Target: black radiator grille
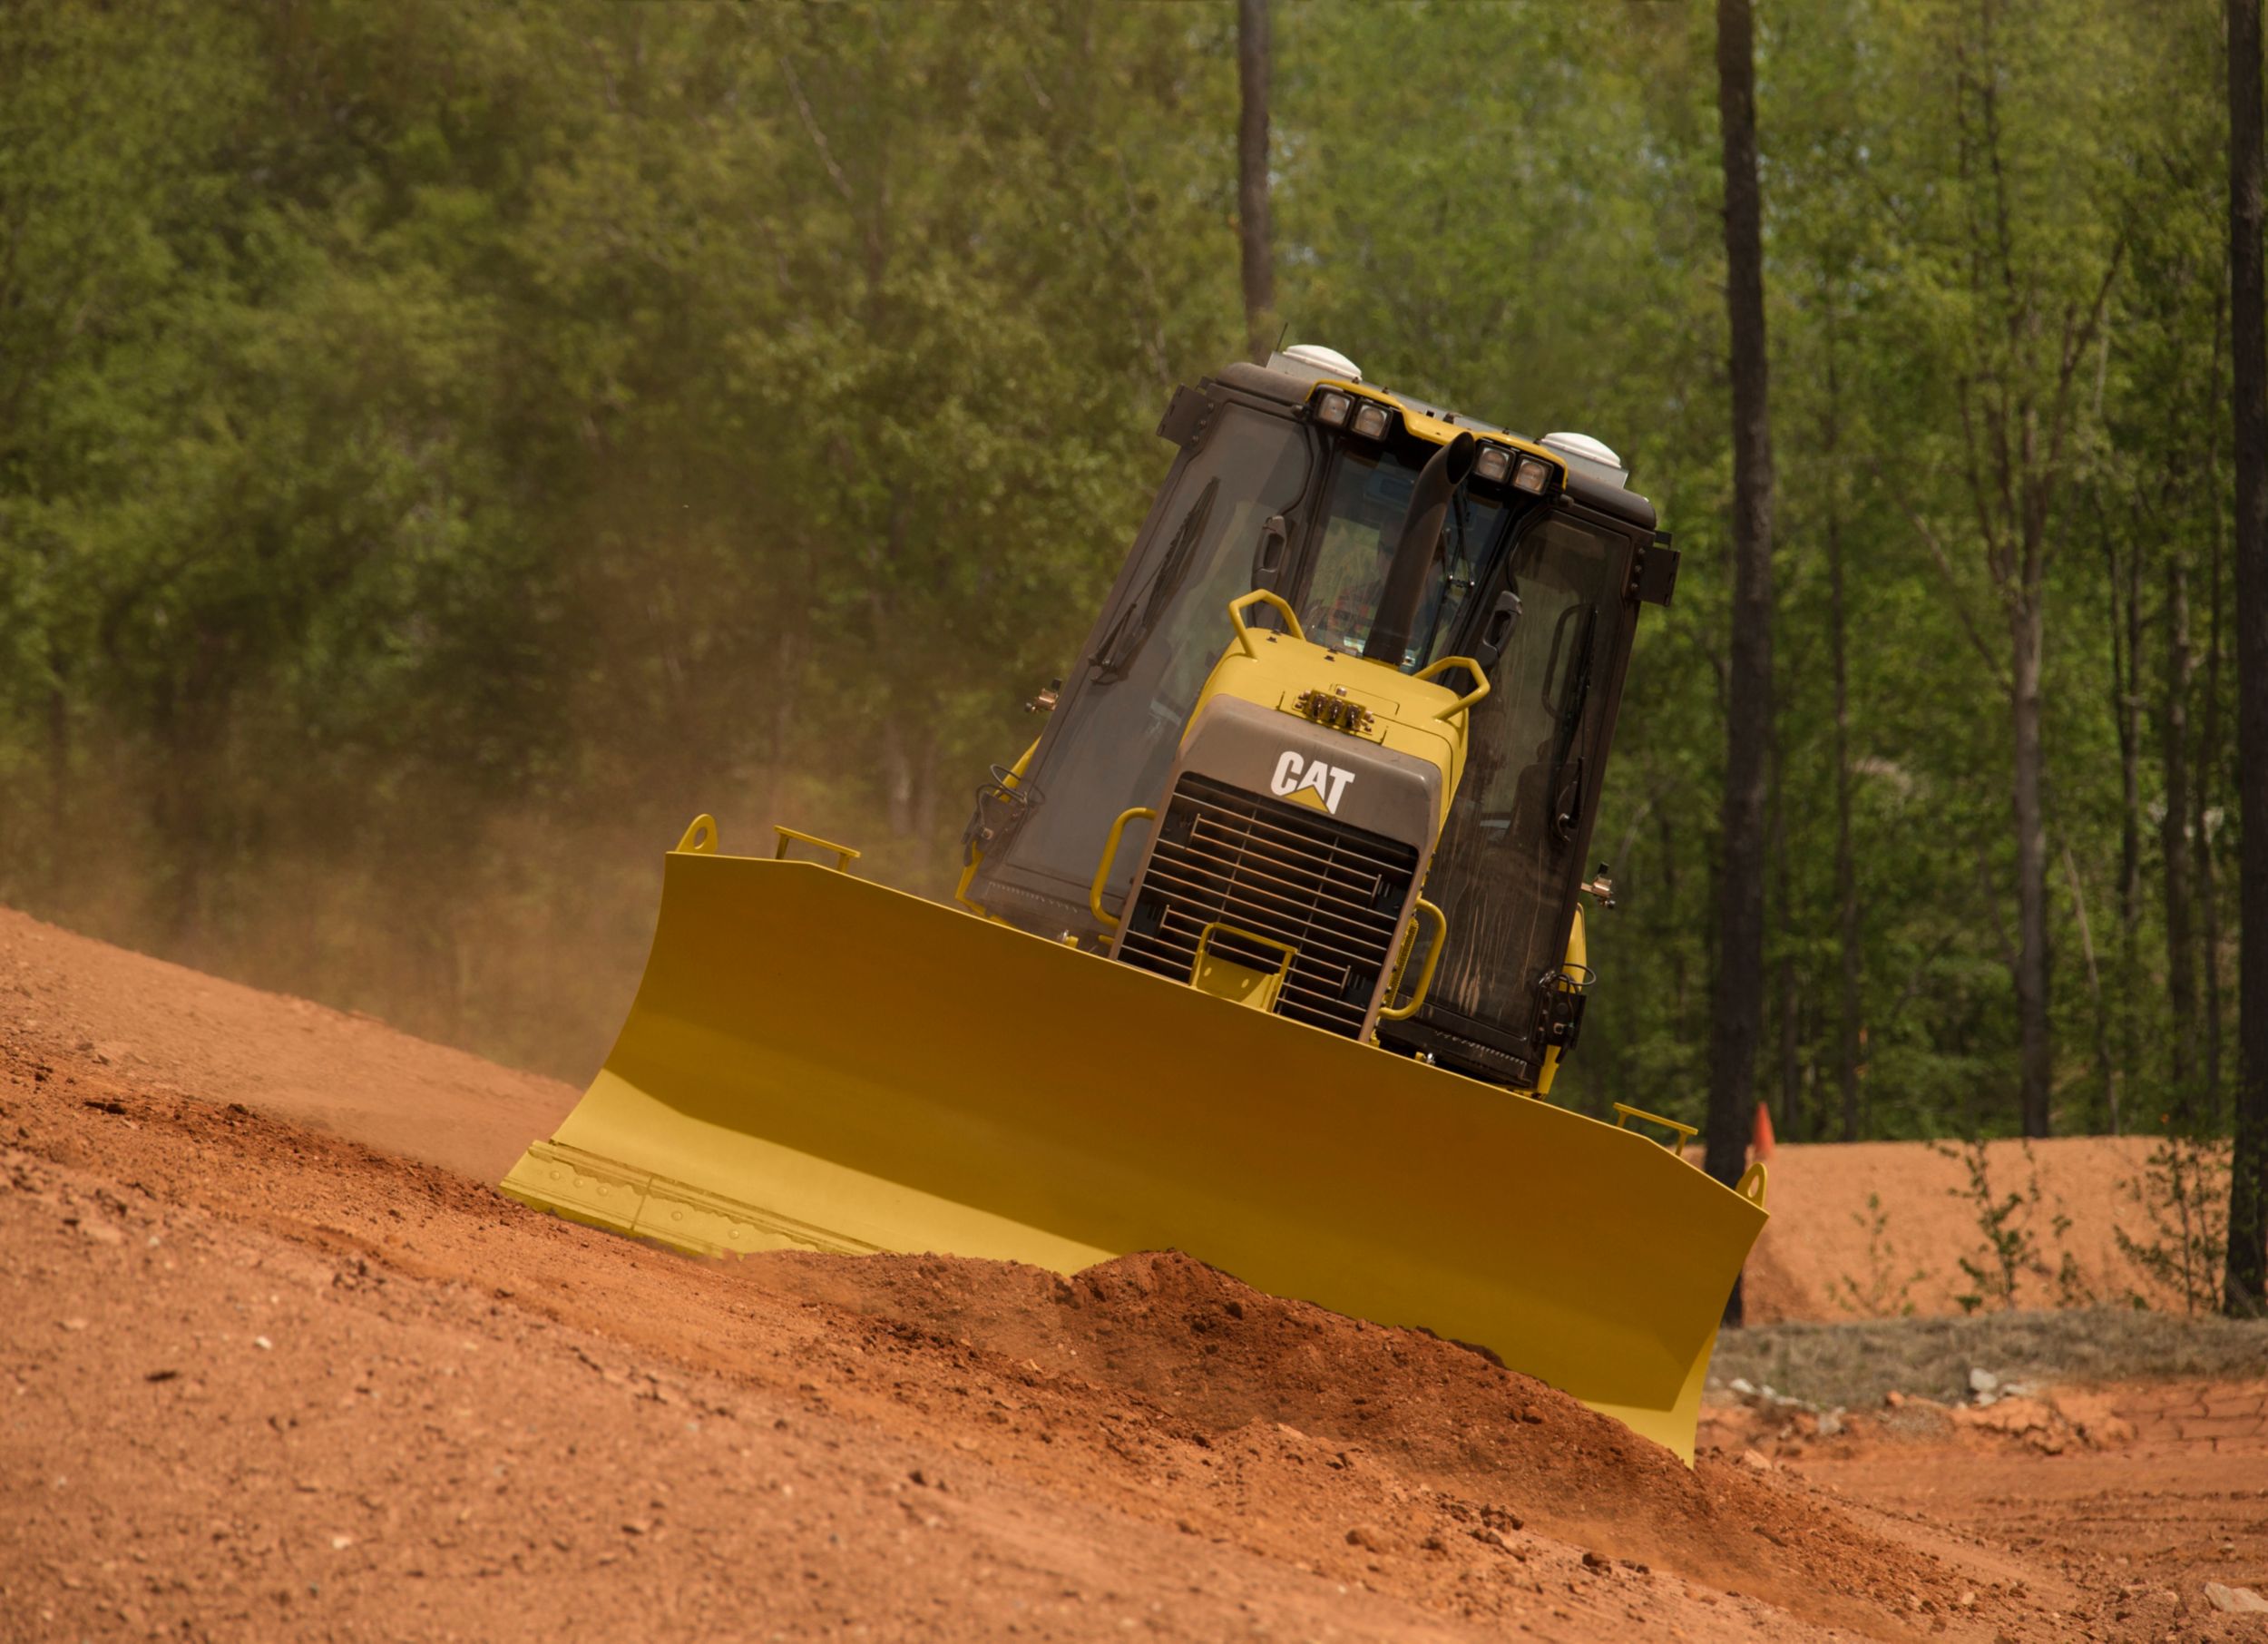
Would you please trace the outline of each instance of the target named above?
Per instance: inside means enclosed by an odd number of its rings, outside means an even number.
[[[1117,953],[1123,961],[1178,981],[1189,979],[1201,931],[1216,920],[1290,944],[1297,951],[1276,1013],[1348,1036],[1358,1036],[1380,974],[1393,957],[1399,919],[1417,864],[1417,848],[1345,825],[1310,808],[1248,792],[1190,773],[1177,786],[1165,812],[1138,896],[1126,914]],[[1273,973],[1282,961],[1280,952],[1217,933],[1207,949],[1238,964]]]

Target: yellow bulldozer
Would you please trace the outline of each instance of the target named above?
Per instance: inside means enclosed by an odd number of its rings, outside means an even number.
[[[1176,391],[1158,431],[1178,453],[1036,742],[979,789],[954,907],[857,877],[855,851],[781,827],[771,857],[725,856],[705,815],[668,856],[654,946],[626,1024],[594,1083],[552,1139],[533,1144],[502,1185],[527,1205],[689,1251],[936,1252],[1028,1262],[1065,1273],[1135,1250],[1176,1248],[1269,1291],[1482,1347],[1690,1458],[1699,1394],[1723,1303],[1765,1218],[1762,1167],[1728,1189],[1686,1161],[1687,1128],[1627,1107],[1608,1124],[1546,1100],[1579,1032],[1589,985],[1580,899],[1611,903],[1605,870],[1583,871],[1639,607],[1670,599],[1677,557],[1610,449],[1577,434],[1530,439],[1374,386],[1335,352],[1303,346]]]

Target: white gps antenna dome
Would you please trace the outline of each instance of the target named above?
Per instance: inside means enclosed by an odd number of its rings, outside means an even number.
[[[1601,471],[1603,476],[1618,486],[1628,481],[1628,470],[1616,452],[1600,440],[1584,434],[1569,432],[1555,432],[1545,435],[1540,444],[1571,461]]]
[[[1268,362],[1269,368],[1312,381],[1328,379],[1357,383],[1363,382],[1362,373],[1356,364],[1341,353],[1322,345],[1304,343],[1273,354]]]

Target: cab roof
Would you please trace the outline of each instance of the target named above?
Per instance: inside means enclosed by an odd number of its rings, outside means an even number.
[[[1287,406],[1304,405],[1321,381],[1361,396],[1388,401],[1404,412],[1404,426],[1419,436],[1442,443],[1459,431],[1497,436],[1555,460],[1565,473],[1567,492],[1579,500],[1649,532],[1657,526],[1658,517],[1649,499],[1608,478],[1606,471],[1592,464],[1569,462],[1566,454],[1480,419],[1372,385],[1287,372],[1246,362],[1234,362],[1208,380],[1246,396]]]

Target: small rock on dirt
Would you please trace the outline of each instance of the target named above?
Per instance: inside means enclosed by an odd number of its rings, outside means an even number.
[[[1374,1551],[1383,1551],[1376,1532],[1366,1526],[1357,1525],[1347,1529],[1345,1539],[1348,1544]]]
[[[1971,1392],[1981,1399],[1992,1397],[1999,1391],[2000,1382],[1997,1375],[1982,1367],[1972,1367],[1969,1373],[1968,1382]]]
[[[2246,1588],[2232,1588],[2217,1582],[2206,1582],[2204,1589],[2205,1598],[2215,1609],[2224,1612],[2240,1614],[2268,1613],[2268,1600],[2253,1590]]]
[[[1741,1465],[1757,1471],[1773,1471],[1775,1463],[1754,1447],[1745,1450],[1739,1460]]]

